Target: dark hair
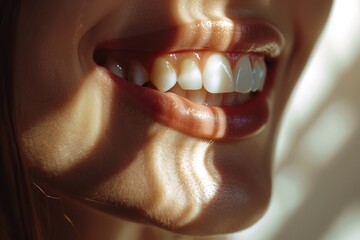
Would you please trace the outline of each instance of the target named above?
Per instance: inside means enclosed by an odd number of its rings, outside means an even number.
[[[15,134],[15,126],[13,106],[14,105],[13,88],[12,84],[15,41],[16,36],[17,22],[20,6],[20,0],[1,0],[0,3],[0,239],[42,239],[41,234],[39,220],[35,210],[34,198],[25,169],[21,161]]]

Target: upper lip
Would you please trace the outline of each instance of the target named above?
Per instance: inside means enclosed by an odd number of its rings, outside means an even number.
[[[116,50],[130,50],[152,52],[172,52],[202,50],[229,52],[254,53],[276,58],[281,52],[285,44],[284,38],[280,31],[271,24],[262,20],[246,19],[241,21],[219,20],[203,20],[177,26],[170,26],[160,29],[156,29],[141,33],[123,37],[121,36],[115,39],[109,39],[101,42],[97,46],[103,49]]]

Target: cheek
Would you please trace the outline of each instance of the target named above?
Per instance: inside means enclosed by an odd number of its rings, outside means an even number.
[[[71,167],[78,162],[75,160],[82,155],[88,155],[91,151],[97,140],[103,131],[103,127],[107,121],[108,115],[101,106],[105,105],[102,92],[88,84],[84,84],[73,95],[63,99],[61,93],[49,97],[49,100],[45,100],[46,93],[42,95],[36,88],[22,88],[23,92],[29,91],[29,94],[19,94],[17,102],[18,106],[19,137],[23,147],[23,152],[31,164],[42,168],[48,172],[55,172],[60,173]],[[58,88],[59,93],[66,90]]]
[[[84,6],[84,1],[37,1],[35,5],[31,0],[22,2],[19,16],[14,68],[16,69],[14,76],[16,116],[18,123],[18,131],[20,142],[24,150],[23,154],[34,164],[43,168],[64,168],[75,161],[67,161],[77,154],[89,152],[96,138],[100,134],[99,126],[106,121],[106,115],[98,114],[103,103],[101,93],[94,83],[87,81],[89,74],[80,60],[78,47],[81,33],[88,25],[79,22],[79,14]],[[88,14],[89,21],[93,20],[94,15]],[[53,159],[58,159],[54,163]]]

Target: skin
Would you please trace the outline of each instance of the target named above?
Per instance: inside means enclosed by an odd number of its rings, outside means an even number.
[[[17,132],[22,157],[32,174],[33,181],[48,194],[61,198],[60,203],[65,206],[75,225],[84,229],[84,237],[89,225],[98,223],[100,219],[106,219],[107,225],[127,224],[92,209],[111,214],[119,218],[161,227],[175,232],[193,235],[210,235],[237,231],[253,224],[266,211],[271,191],[271,161],[276,132],[284,107],[301,71],[326,20],[331,4],[331,0],[318,0],[315,5],[312,0],[229,0],[209,1],[205,0],[189,1],[183,0],[171,1],[165,0],[143,1],[139,0],[75,1],[52,1],[31,0],[22,2],[18,25],[15,61],[15,88]],[[136,34],[159,27],[185,24],[184,9],[191,11],[197,9],[192,15],[193,21],[202,16],[211,20],[226,17],[234,21],[250,16],[264,19],[277,27],[284,34],[286,45],[279,57],[274,89],[271,99],[271,115],[265,129],[257,135],[242,140],[222,142],[197,139],[169,128],[158,123],[126,101],[119,101],[116,85],[102,73],[93,61],[93,52],[97,43],[120,32],[121,37]],[[97,229],[107,229],[101,223]],[[107,231],[109,240],[113,231]]]

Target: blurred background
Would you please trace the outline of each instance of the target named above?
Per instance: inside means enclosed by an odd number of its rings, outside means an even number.
[[[233,239],[272,240],[360,240],[360,0],[335,0],[330,19],[314,52],[311,60],[302,76],[289,105],[286,113],[277,148],[274,166],[274,189],[271,204],[268,212],[262,220],[246,231],[233,235]]]

